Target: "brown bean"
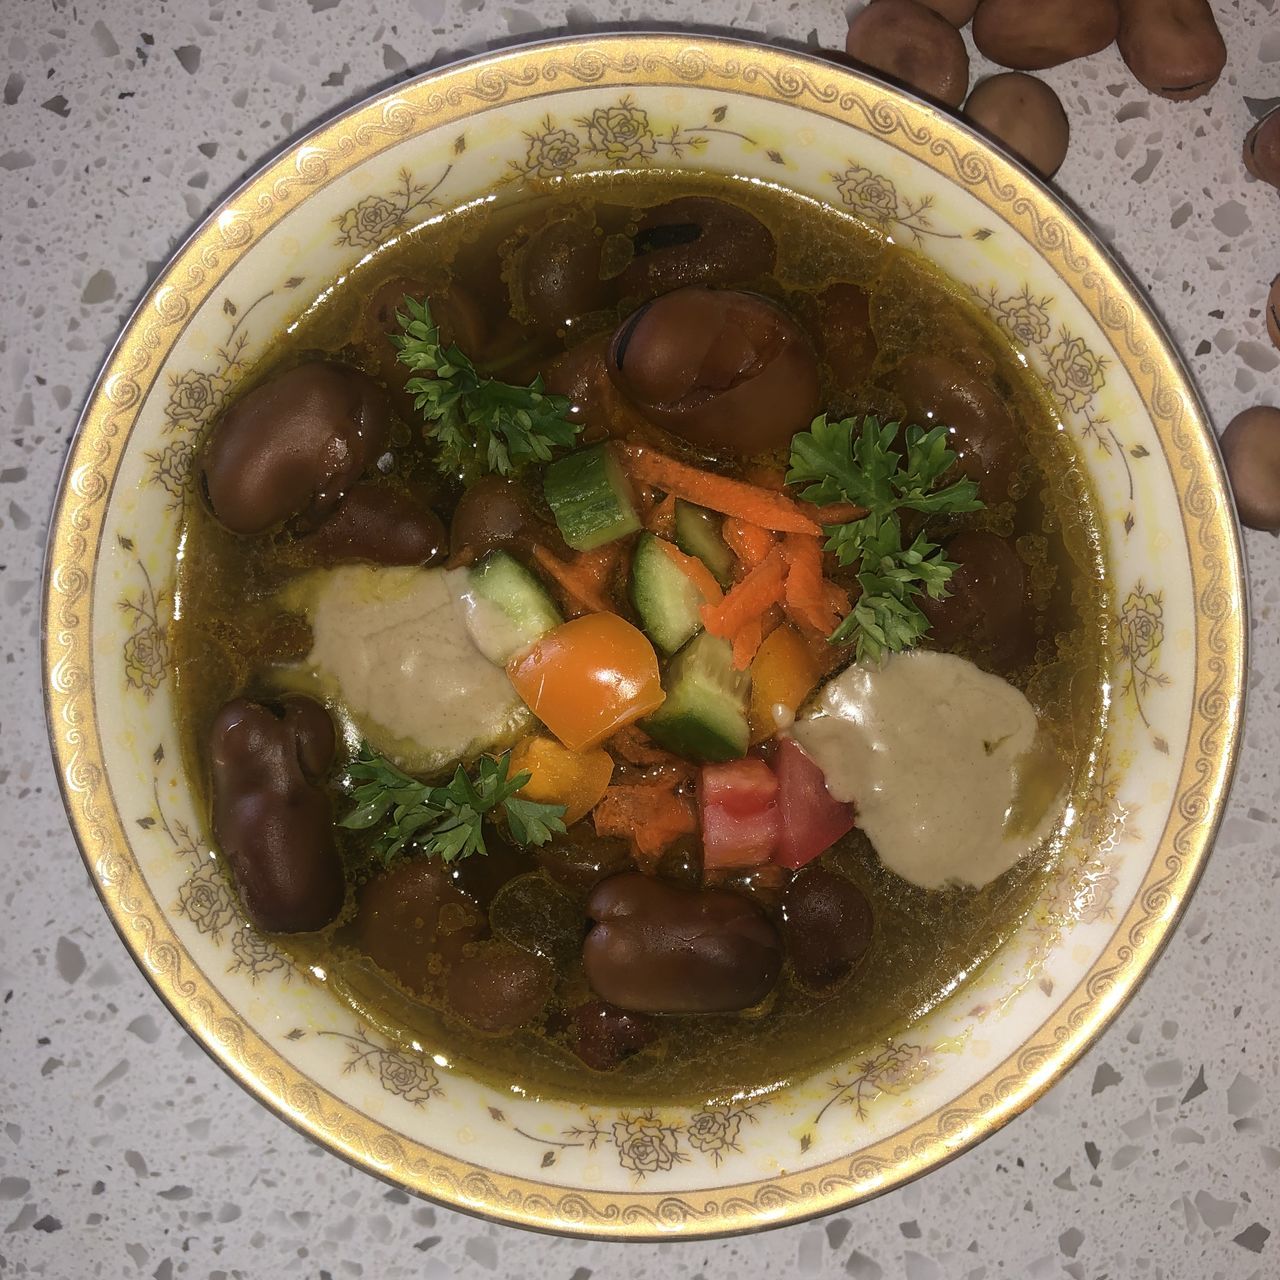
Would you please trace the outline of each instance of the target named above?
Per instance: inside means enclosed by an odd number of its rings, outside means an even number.
[[[565,890],[540,873],[534,872],[514,877],[496,893],[489,907],[490,926],[495,936],[505,939],[525,951],[542,956],[559,965],[568,965],[579,952],[586,925],[580,908]]]
[[[590,1000],[571,1011],[570,1041],[573,1052],[593,1071],[609,1071],[647,1046],[656,1038],[657,1030],[652,1020],[641,1014],[624,1011],[602,1001]]]
[[[471,563],[494,548],[525,549],[536,544],[559,550],[564,550],[563,541],[554,526],[542,519],[534,509],[526,486],[512,479],[491,475],[480,479],[468,487],[455,508],[450,527],[451,563]]]
[[[610,436],[656,437],[655,428],[625,398],[609,376],[608,354],[613,338],[613,334],[603,334],[572,347],[548,366],[545,375],[546,391],[565,396],[570,400],[569,420],[581,424],[584,443]]]
[[[1265,305],[1265,321],[1268,334],[1273,344],[1280,350],[1280,276],[1277,276],[1272,282]]]
[[[1030,579],[1025,565],[1009,541],[986,531],[963,531],[946,543],[946,556],[958,566],[948,584],[950,595],[938,601],[923,595],[917,601],[930,622],[929,639],[947,649],[965,641],[1006,671],[1026,663],[1034,654],[1036,637]]]
[[[248,917],[262,930],[281,933],[313,931],[333,921],[341,908],[345,892],[342,866],[335,839],[332,806],[322,784],[336,749],[334,729],[326,709],[307,697],[291,696],[276,704],[262,704],[239,697],[221,708],[209,733],[212,782],[214,836],[230,868]]]
[[[633,868],[635,864],[625,841],[578,835],[574,830],[554,838],[533,850],[537,863],[553,880],[570,888],[584,891],[590,889],[603,880]]]
[[[616,386],[651,422],[702,447],[748,456],[785,446],[796,432],[808,427],[819,406],[819,379],[816,355],[805,334],[789,316],[768,299],[752,294],[690,286],[662,296],[641,308],[620,325],[608,354],[609,373]]]
[[[1052,177],[1064,160],[1068,149],[1070,125],[1060,99],[1051,87],[1039,79],[1020,72],[1008,72],[987,78],[975,87],[964,107],[964,114],[971,122],[996,139],[1043,177]]]
[[[724,286],[740,285],[770,273],[776,263],[776,246],[771,231],[750,213],[714,197],[681,197],[649,209],[639,217],[633,239],[635,257],[616,280],[623,297],[644,299],[692,284]]]
[[[450,870],[433,859],[421,858],[399,863],[367,882],[360,891],[354,925],[355,945],[409,990],[420,997],[430,991],[444,970],[460,959],[466,946],[487,936],[487,925],[479,910],[451,881]]]
[[[948,445],[957,455],[956,472],[978,483],[981,498],[990,505],[1007,499],[1012,482],[1025,450],[1009,412],[995,392],[954,360],[941,356],[914,354],[903,360],[896,369],[892,381],[905,406],[905,422],[930,427],[941,424],[948,428]]]
[[[870,375],[877,352],[877,341],[871,326],[869,296],[865,290],[851,283],[839,282],[828,286],[818,297],[818,332],[824,358],[836,381],[842,389],[852,392],[861,386]]]
[[[490,941],[479,944],[450,968],[446,983],[446,997],[451,1010],[478,1030],[494,1034],[508,1033],[535,1020],[542,1012],[552,992],[554,973],[549,961],[501,941]]]
[[[972,19],[979,0],[918,0],[921,4],[933,11],[957,28],[962,28]],[[878,0],[872,0],[873,4]]]
[[[1241,521],[1249,527],[1274,533],[1280,532],[1280,407],[1258,406],[1242,412],[1230,422],[1221,437],[1221,448]]]
[[[1131,72],[1146,89],[1160,96],[1177,101],[1195,100],[1209,91],[1218,80],[1226,63],[1226,48],[1208,0],[1119,0],[1120,18],[1117,46]]]
[[[969,59],[965,44],[956,27],[931,8],[914,0],[879,0],[853,16],[846,38],[846,52],[861,63],[953,108],[962,103],[969,84]]]
[[[779,935],[762,912],[739,894],[720,890],[687,891],[638,872],[607,879],[596,887],[587,901],[587,913],[596,921],[583,946],[583,967],[592,989],[603,999],[630,1012],[665,1013],[709,1013],[739,1010],[760,1002],[773,987],[781,965]]]
[[[830,988],[846,978],[871,945],[874,923],[871,907],[862,891],[849,878],[817,865],[810,865],[801,871],[788,886],[782,902],[782,935],[797,978],[804,986],[817,990]]]
[[[389,429],[388,408],[382,391],[361,373],[339,365],[312,361],[271,377],[241,398],[215,423],[198,465],[204,490],[215,517],[235,534],[261,534],[297,514],[316,522],[330,512],[386,446]]]
[[[614,301],[615,287],[601,279],[602,240],[591,219],[579,215],[554,219],[533,232],[518,261],[514,291],[533,320],[546,329],[568,329],[580,317],[610,305]]]
[[[338,504],[324,521],[300,540],[300,544],[319,564],[330,565],[358,561],[384,565],[427,565],[441,559],[445,552],[446,536],[442,521],[429,507],[409,494],[385,485],[362,483],[356,485]]]
[[[973,41],[981,53],[1000,65],[1026,71],[1044,69],[1099,52],[1115,41],[1119,27],[1118,0],[981,0],[972,21]]]
[[[1280,189],[1280,108],[1275,108],[1249,131],[1244,143],[1243,156],[1246,168],[1256,177]]]

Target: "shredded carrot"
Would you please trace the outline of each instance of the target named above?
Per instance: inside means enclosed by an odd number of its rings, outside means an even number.
[[[782,602],[786,573],[786,562],[780,549],[775,547],[764,559],[730,590],[719,605],[708,604],[702,607],[701,615],[705,628],[713,634],[732,641],[745,624],[758,619],[772,606]]]
[[[722,524],[722,537],[745,570],[749,570],[762,562],[778,540],[774,534],[758,525],[732,517],[726,517]]]
[[[626,838],[630,842],[633,854],[642,869],[654,870],[663,852],[679,837],[696,833],[697,821],[693,803],[687,795],[677,792],[674,778],[668,785],[623,784],[610,786],[592,814],[597,835]]]
[[[781,492],[785,485],[785,469],[776,465],[764,464],[755,464],[745,470],[744,478],[754,485],[776,492]]]
[[[824,526],[849,523],[860,519],[868,514],[867,508],[847,502],[818,505],[796,500],[797,507],[817,523]]]
[[[785,495],[693,467],[643,445],[628,443],[621,447],[633,482],[650,484],[676,496],[726,515],[736,516],[768,529],[818,536],[821,527]]]
[[[655,503],[643,520],[643,525],[647,530],[665,538],[672,537],[675,525],[675,496],[670,494],[659,502]]]
[[[763,618],[757,615],[744,623],[732,637],[732,666],[739,671],[746,670],[751,664],[763,641]]]
[[[659,540],[658,545],[667,558],[688,578],[708,603],[719,603],[723,598],[723,592],[708,568],[699,558],[686,554],[673,544],[664,540]]]
[[[604,584],[609,572],[617,563],[616,552],[609,558],[606,569],[598,552],[580,553],[572,563],[563,561],[541,545],[534,545],[533,556],[538,565],[556,582],[570,611],[585,612],[614,612],[613,608],[604,593]]]
[[[822,547],[816,539],[788,535],[783,540],[781,550],[787,566],[784,605],[792,620],[825,636],[833,632],[848,609],[847,595],[823,577]]]

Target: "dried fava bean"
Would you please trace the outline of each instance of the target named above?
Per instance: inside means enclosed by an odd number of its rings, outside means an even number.
[[[610,305],[616,292],[612,283],[601,280],[602,237],[596,233],[594,221],[580,216],[555,218],[532,233],[519,258],[513,290],[535,323],[548,328],[566,327],[581,316]]]
[[[430,508],[407,493],[384,485],[362,483],[355,486],[338,504],[326,519],[299,541],[319,564],[330,565],[358,561],[384,565],[428,565],[443,557],[446,541],[443,523]]]
[[[812,989],[821,990],[835,985],[847,976],[861,959],[871,944],[874,924],[871,908],[863,892],[848,878],[821,866],[811,865],[800,872],[787,887],[782,904],[782,935],[796,975],[802,984]]]
[[[390,423],[384,394],[368,377],[343,366],[313,360],[271,377],[236,402],[216,421],[199,463],[204,490],[215,517],[232,532],[249,535],[265,532],[295,515],[317,522],[332,510],[365,470],[385,449]]]
[[[650,1044],[656,1037],[657,1032],[652,1020],[644,1015],[625,1011],[598,1000],[590,1000],[575,1008],[571,1015],[571,1046],[574,1053],[591,1069],[602,1072],[612,1069]]]
[[[693,284],[725,286],[741,284],[771,273],[776,261],[776,246],[771,232],[750,213],[713,197],[685,196],[648,209],[638,220],[633,238],[634,258],[616,280],[623,297],[646,298]]]
[[[946,556],[958,566],[948,584],[950,594],[939,601],[923,595],[918,602],[930,623],[930,638],[948,649],[963,641],[970,643],[1006,672],[1026,662],[1034,655],[1036,636],[1029,577],[1024,563],[1007,540],[989,532],[968,530],[955,535],[946,545]]]
[[[421,858],[401,862],[368,881],[360,890],[354,925],[355,945],[411,992],[420,996],[428,992],[441,972],[460,958],[466,946],[487,936],[487,924],[477,907],[451,882],[450,870],[434,859]],[[466,862],[482,862],[488,859],[474,858]]]
[[[451,967],[446,982],[446,999],[451,1010],[478,1030],[491,1033],[508,1033],[537,1019],[549,1000],[554,982],[553,966],[546,960],[502,941],[491,941],[478,944]]]
[[[454,562],[470,563],[496,548],[522,548],[537,544],[563,550],[563,542],[554,526],[543,520],[534,509],[526,486],[513,479],[490,475],[477,480],[462,495],[452,517],[449,539]]]
[[[969,58],[963,40],[955,26],[918,0],[878,0],[854,16],[846,38],[846,51],[854,59],[954,108],[962,103],[969,83]]]
[[[601,838],[581,838],[572,831],[555,837],[533,850],[537,863],[551,879],[572,889],[585,890],[614,875],[632,869],[635,864],[625,841]]]
[[[247,914],[256,926],[271,933],[317,931],[337,917],[345,896],[344,878],[333,827],[334,815],[322,783],[334,756],[335,734],[327,710],[307,697],[291,696],[269,706],[238,697],[223,707],[213,722],[209,737],[212,780],[214,836],[231,870]]]
[[[933,11],[957,28],[961,28],[971,20],[977,7],[978,0],[918,0],[921,4]],[[872,0],[873,4],[878,0]]]
[[[818,335],[824,359],[841,388],[850,391],[857,389],[870,375],[877,352],[877,341],[871,326],[869,296],[865,290],[851,283],[837,282],[827,287],[818,298]]]
[[[1266,325],[1268,334],[1273,344],[1280,350],[1280,276],[1276,276],[1271,285],[1266,303]]]
[[[1240,413],[1229,423],[1221,438],[1221,448],[1241,521],[1249,527],[1274,533],[1280,532],[1280,407],[1258,406]]]
[[[1280,108],[1276,108],[1256,124],[1246,136],[1243,152],[1244,162],[1249,172],[1260,179],[1280,188]]]
[[[947,446],[957,453],[957,471],[978,484],[981,498],[989,505],[1005,500],[1025,450],[1007,408],[995,392],[955,361],[946,357],[915,354],[904,359],[894,372],[893,384],[905,405],[904,421],[927,427],[942,424],[948,426]]]
[[[1099,52],[1115,41],[1119,27],[1118,0],[980,0],[973,21],[972,31],[975,44],[981,53],[1000,65],[1024,71],[1041,70]]]
[[[800,327],[772,301],[754,294],[689,286],[645,304],[619,326],[608,354],[609,374],[618,388],[649,421],[704,448],[720,449],[747,456],[786,446],[796,432],[807,427],[819,408],[819,379],[816,353]]]
[[[964,106],[964,115],[974,124],[995,138],[1042,176],[1049,178],[1058,170],[1067,153],[1070,132],[1068,119],[1059,97],[1050,86],[1035,77],[1019,72],[1009,72],[989,77],[975,87]]]
[[[758,1003],[774,986],[781,964],[781,948],[776,930],[757,906],[734,892],[712,889],[689,891],[637,872],[611,877],[595,887],[587,901],[587,913],[596,922],[583,945],[583,962],[587,980],[597,995],[623,1010],[646,1013],[708,1013],[736,1011]]]
[[[1208,0],[1120,0],[1120,24],[1117,39],[1118,49],[1132,73],[1147,90],[1169,99],[1183,101],[1202,97],[1217,81],[1226,63],[1226,48]]]

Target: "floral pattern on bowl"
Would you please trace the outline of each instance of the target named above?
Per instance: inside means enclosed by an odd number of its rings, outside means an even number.
[[[85,412],[53,523],[45,626],[50,726],[73,825],[99,890],[141,966],[196,1036],[265,1102],[333,1149],[394,1181],[461,1207],[552,1230],[628,1236],[723,1233],[827,1211],[921,1173],[1013,1115],[1075,1058],[1151,960],[1192,887],[1210,840],[1234,757],[1243,675],[1243,587],[1238,548],[1218,464],[1193,392],[1138,295],[1076,221],[1048,193],[947,116],[857,73],[796,54],[727,41],[627,35],[512,50],[396,86],[295,145],[232,195],[176,257],[129,326]],[[213,863],[207,819],[180,766],[166,666],[176,535],[200,433],[274,333],[301,314],[329,280],[427,216],[508,185],[550,183],[570,171],[638,166],[705,169],[788,186],[911,242],[981,301],[1053,394],[1099,498],[1118,645],[1113,715],[1080,824],[1037,911],[974,980],[898,1038],[764,1096],[707,1099],[684,1108],[559,1103],[486,1087],[425,1054],[386,1042],[245,923]]]

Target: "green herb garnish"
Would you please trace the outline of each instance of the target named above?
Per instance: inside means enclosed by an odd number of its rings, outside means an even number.
[[[792,439],[788,484],[805,485],[800,497],[819,506],[846,501],[868,509],[866,517],[844,524],[827,526],[827,546],[845,567],[857,564],[861,593],[852,610],[830,637],[832,644],[855,639],[857,659],[877,661],[883,654],[908,648],[924,634],[930,624],[915,599],[923,593],[940,600],[948,594],[946,585],[956,567],[922,532],[904,546],[899,511],[907,509],[928,515],[982,510],[975,482],[963,478],[941,488],[937,485],[957,459],[946,446],[946,427],[905,428],[906,457],[891,447],[902,430],[898,422],[881,423],[874,415],[863,417],[860,428],[853,418],[830,423],[824,414]]]
[[[565,832],[564,806],[538,803],[518,797],[517,793],[531,778],[527,770],[509,777],[510,752],[498,758],[481,756],[473,778],[460,764],[447,784],[434,787],[414,779],[362,742],[357,758],[349,766],[354,807],[337,825],[350,830],[366,830],[383,825],[374,846],[385,864],[410,845],[447,862],[486,851],[482,821],[503,814],[511,837],[521,845],[544,845],[553,834]]]
[[[444,472],[460,472],[468,478],[489,472],[509,476],[529,463],[550,461],[554,448],[572,445],[581,427],[565,418],[570,405],[569,398],[546,393],[540,376],[527,386],[518,386],[480,375],[473,362],[455,345],[444,346],[427,302],[405,297],[408,314],[396,313],[403,333],[390,336],[400,359],[416,376],[407,381],[406,390],[415,396],[415,406],[427,418],[426,434],[440,445],[438,468]]]

